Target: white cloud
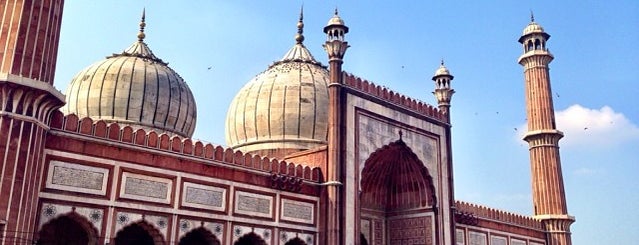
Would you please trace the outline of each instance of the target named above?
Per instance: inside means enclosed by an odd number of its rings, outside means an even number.
[[[576,175],[579,176],[590,176],[598,174],[601,171],[599,170],[590,168],[583,167],[583,168],[576,169],[572,172]]]
[[[591,148],[608,147],[615,146],[630,141],[639,140],[639,127],[626,118],[622,113],[616,112],[608,106],[604,106],[599,109],[592,109],[576,104],[555,113],[557,128],[564,133],[564,137],[560,142],[560,147],[572,147]],[[527,130],[525,124],[519,127],[524,129],[520,131],[519,140]]]

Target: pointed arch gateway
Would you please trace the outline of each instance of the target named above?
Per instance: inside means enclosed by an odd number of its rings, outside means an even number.
[[[98,231],[86,218],[72,211],[71,213],[65,214],[51,220],[42,226],[42,227],[38,233],[38,238],[36,244],[41,245],[94,245],[98,244]]]
[[[215,235],[210,232],[210,231],[203,227],[198,228],[193,230],[185,234],[180,240],[178,245],[220,245],[221,243]]]
[[[307,245],[307,243],[303,241],[303,240],[298,237],[294,237],[296,238],[291,239],[284,244],[285,245]]]
[[[117,232],[114,241],[114,245],[165,245],[165,243],[162,234],[155,228],[150,224],[144,221],[139,221],[128,225]]]
[[[436,193],[432,177],[424,164],[403,140],[399,139],[374,151],[364,163],[364,167],[361,173],[360,214],[370,220],[372,225],[385,230],[383,239],[391,244],[413,244],[408,241],[420,241],[419,244],[432,244],[433,221],[436,219],[434,210],[436,206]],[[384,241],[375,239],[372,241],[366,241],[366,243],[378,243]],[[370,237],[383,237],[379,234]],[[381,232],[370,230],[366,232]]]

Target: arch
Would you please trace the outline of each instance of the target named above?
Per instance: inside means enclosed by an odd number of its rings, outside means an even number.
[[[87,219],[74,212],[72,212],[53,219],[43,225],[38,234],[38,238],[36,244],[41,245],[87,245],[85,244],[94,245],[98,245],[98,231]]]
[[[434,187],[432,178],[427,169],[421,161],[411,149],[400,139],[378,149],[365,161],[361,176],[361,204],[362,208],[374,209],[381,211],[395,211],[413,208],[434,206],[436,200]]]
[[[234,244],[235,245],[266,245],[266,242],[259,236],[255,233],[254,232],[250,232],[239,238]]]
[[[285,245],[307,245],[307,243],[303,241],[303,240],[298,237],[294,237],[296,238],[291,239],[284,244]]]
[[[184,235],[179,241],[179,245],[220,245],[221,243],[217,237],[204,227],[200,227],[195,229],[194,229]]]
[[[131,224],[125,227],[118,231],[114,239],[114,244],[117,245],[164,245],[165,243],[163,238],[159,231],[149,224],[144,221],[140,221]]]
[[[527,47],[526,51],[530,51],[533,50],[533,44],[532,40],[529,40],[527,43]]]
[[[541,48],[541,44],[539,39],[535,39],[535,44],[534,42],[535,48],[535,50],[540,50]]]

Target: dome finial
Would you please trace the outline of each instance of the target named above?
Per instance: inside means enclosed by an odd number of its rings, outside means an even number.
[[[334,11],[334,15],[337,16],[338,16],[338,7],[336,6]]]
[[[441,58],[441,64],[440,62],[441,66],[444,66],[444,60],[445,59]]]
[[[139,42],[143,42],[143,41],[145,37],[144,29],[146,24],[145,23],[145,8],[143,8],[143,10],[140,25],[139,23],[140,29],[140,30],[137,36]]]
[[[531,22],[534,22],[535,21],[534,16],[532,9],[531,8],[530,13]]]
[[[298,31],[295,38],[297,44],[302,44],[304,40],[303,31],[304,24],[303,21],[303,4],[301,7],[299,20],[297,25]]]

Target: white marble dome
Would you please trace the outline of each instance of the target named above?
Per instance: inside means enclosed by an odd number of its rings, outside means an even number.
[[[226,140],[228,145],[234,149],[262,155],[281,156],[272,152],[276,151],[288,153],[327,145],[328,123],[328,92],[329,74],[326,67],[317,62],[306,47],[302,44],[303,38],[296,38],[297,42],[286,54],[281,60],[276,62],[263,72],[259,74],[247,83],[237,94],[230,105],[226,119]],[[301,35],[301,26],[299,33]]]
[[[77,114],[80,118],[89,117],[95,120],[102,120],[154,131],[159,134],[164,133],[186,137],[191,137],[195,128],[197,112],[194,98],[191,91],[185,81],[163,61],[154,55],[147,45],[143,41],[144,37],[143,28],[145,23],[141,23],[142,30],[138,36],[139,40],[135,42],[120,54],[115,54],[80,71],[72,80],[66,92],[67,102],[62,110],[66,114]]]

